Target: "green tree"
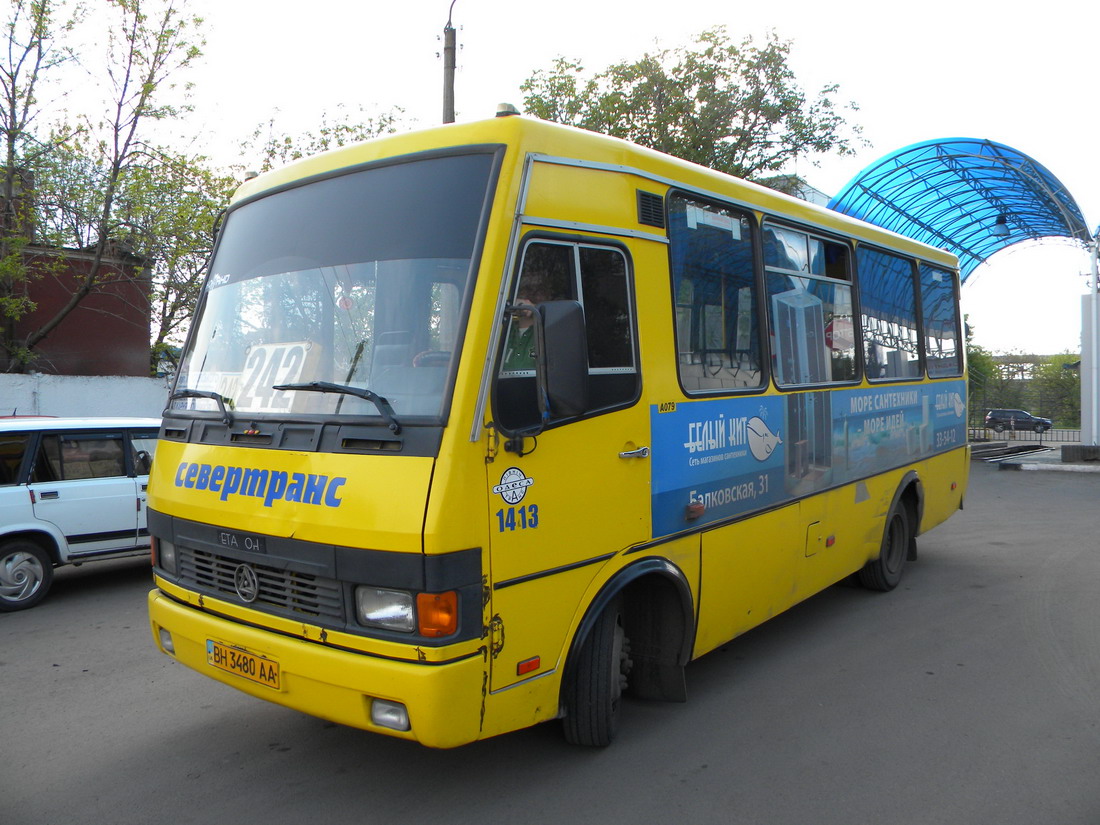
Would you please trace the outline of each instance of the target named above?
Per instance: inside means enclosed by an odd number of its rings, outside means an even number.
[[[254,165],[250,169],[250,173],[262,173],[297,160],[347,145],[372,139],[387,134],[395,133],[403,115],[403,109],[395,108],[387,112],[371,113],[360,106],[352,112],[339,106],[335,115],[324,114],[316,128],[293,134],[280,130],[273,116],[266,124],[262,124],[242,146],[242,157],[253,159]]]
[[[750,36],[735,44],[722,26],[700,33],[691,46],[646,53],[638,60],[620,62],[588,77],[581,62],[558,57],[551,69],[535,72],[521,87],[526,111],[537,117],[618,137],[743,178],[762,178],[779,171],[796,159],[829,153],[852,154],[861,129],[846,122],[845,112],[859,109],[854,103],[841,104],[836,101],[837,85],[828,85],[812,98],[799,86],[788,64],[791,44],[771,32],[759,46]]]
[[[215,170],[206,158],[185,156],[162,150],[140,166],[133,169],[121,194],[117,208],[119,225],[125,227],[132,250],[149,263],[151,272],[151,312],[152,370],[163,356],[174,369],[178,348],[182,345],[199,297],[215,239],[215,228],[238,180]]]
[[[991,352],[973,342],[974,330],[969,321],[969,316],[964,315],[965,342],[968,376],[968,421],[971,426],[981,426],[989,403],[988,396],[999,374],[999,370]]]
[[[50,142],[40,143],[34,139],[33,129],[41,114],[39,95],[50,74],[71,57],[70,53],[56,38],[77,23],[76,18],[57,23],[57,3],[46,0],[11,0],[3,27],[8,48],[0,57],[0,134],[3,138],[3,167],[0,171],[0,366],[6,363],[20,368],[29,361],[29,352],[17,338],[15,323],[37,307],[29,295],[28,281],[37,274],[28,268],[26,249],[32,240],[35,224],[33,197],[36,170],[52,148]]]
[[[989,382],[985,400],[987,409],[994,408],[1026,409],[1031,406],[1027,399],[1028,385],[1027,381],[1030,371],[1030,365],[1022,354],[1017,352],[993,354],[995,370]]]
[[[79,232],[88,231],[84,239],[94,243],[94,257],[88,272],[64,306],[51,318],[27,336],[25,346],[30,351],[53,330],[100,282],[103,259],[111,242],[119,240],[120,226],[116,214],[116,200],[126,185],[128,176],[147,156],[148,145],[144,142],[142,128],[147,121],[156,121],[177,116],[187,109],[163,102],[158,95],[159,88],[196,60],[201,53],[198,43],[191,40],[192,32],[202,20],[182,15],[173,0],[156,3],[151,0],[108,0],[115,16],[108,34],[106,72],[112,94],[108,120],[88,123],[88,133],[92,138],[84,149],[94,156],[103,175],[92,183],[98,208],[89,225],[75,227]]]
[[[1003,384],[1001,373],[992,353],[980,346],[967,341],[968,383],[969,404],[970,408],[969,418],[972,425],[980,427],[987,409],[1001,405],[999,396],[995,396]]]
[[[93,258],[87,273],[75,284],[65,305],[8,348],[10,369],[24,369],[30,364],[36,348],[82,301],[114,277],[103,264],[108,253],[122,246],[134,249],[137,238],[133,208],[126,206],[144,187],[142,181],[160,167],[161,154],[148,138],[154,124],[184,114],[187,86],[176,83],[180,75],[201,55],[200,19],[180,11],[181,0],[104,0],[96,8],[109,22],[102,53],[85,52],[76,57],[94,81],[81,89],[105,87],[108,96],[99,110],[103,116],[69,115],[75,126],[56,124],[34,158],[35,206],[38,241],[90,250]],[[55,65],[42,58],[35,74],[22,73],[22,86],[13,72],[5,77],[7,101],[29,100],[33,106],[35,85],[43,80],[42,72]],[[47,0],[29,3],[15,0],[14,5],[42,11],[39,40],[46,43],[51,18],[44,12],[61,5]],[[16,120],[9,117],[24,144],[32,143],[29,126],[34,116]],[[0,308],[10,318],[14,317],[12,305]],[[67,29],[78,29],[83,21],[77,18]],[[172,102],[172,95],[183,94],[183,102]],[[9,29],[9,43],[13,42],[15,29]],[[15,281],[8,277],[10,294]]]
[[[1079,368],[1072,368],[1067,366],[1080,362],[1080,355],[1066,353],[1061,355],[1048,357],[1035,367],[1032,379],[1034,393],[1041,415],[1051,418],[1055,427],[1072,428],[1079,428],[1081,415],[1080,402],[1081,385]]]

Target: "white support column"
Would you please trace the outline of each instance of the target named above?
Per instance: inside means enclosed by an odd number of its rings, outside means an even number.
[[[1100,446],[1100,358],[1100,229],[1089,246],[1091,274],[1089,284],[1089,294],[1082,297],[1081,373],[1081,445]]]

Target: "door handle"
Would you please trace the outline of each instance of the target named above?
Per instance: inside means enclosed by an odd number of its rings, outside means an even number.
[[[650,450],[646,445],[637,449],[629,451],[620,452],[619,457],[624,459],[637,458],[647,458],[650,454]]]
[[[59,493],[56,491],[47,491],[45,492],[40,492],[39,495],[41,499],[46,500],[54,500],[59,499]]]

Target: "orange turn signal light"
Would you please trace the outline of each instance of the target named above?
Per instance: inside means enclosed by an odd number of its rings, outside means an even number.
[[[417,611],[419,622],[419,631],[422,636],[441,637],[453,634],[457,628],[458,609],[457,604],[457,594],[454,590],[441,593],[421,593],[417,595]]]

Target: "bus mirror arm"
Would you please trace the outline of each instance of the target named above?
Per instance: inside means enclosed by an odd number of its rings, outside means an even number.
[[[504,448],[506,452],[514,453],[520,458],[533,452],[537,447],[537,437],[541,432],[543,428],[539,426],[536,428],[532,428],[511,434],[504,443]],[[524,450],[525,438],[531,438],[534,442],[530,450]]]

